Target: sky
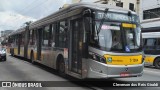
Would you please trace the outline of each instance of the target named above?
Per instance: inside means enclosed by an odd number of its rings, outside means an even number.
[[[65,4],[70,4],[71,2],[71,0],[0,0],[0,31],[4,30],[8,30],[8,29],[12,30],[12,29],[14,30],[22,26],[23,26],[24,22],[29,21],[35,21],[40,19],[50,14],[56,12],[54,11],[58,11],[60,7],[61,7]]]

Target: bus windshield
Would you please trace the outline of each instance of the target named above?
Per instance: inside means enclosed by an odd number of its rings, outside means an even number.
[[[139,26],[134,29],[132,28],[124,28],[124,32],[125,36],[124,34],[125,38],[124,40],[126,40],[126,45],[131,49],[138,49],[140,47],[140,43],[141,37],[140,38],[141,32],[141,30]]]
[[[121,24],[121,23],[105,22],[104,21],[101,27],[101,29],[99,33],[97,33],[97,28],[99,27],[100,23],[100,21],[95,21],[95,27],[94,36],[93,40],[90,40],[91,45],[92,45],[100,49],[107,51],[124,51],[124,50],[128,52],[135,50],[138,50],[140,47],[140,41],[141,37],[140,39],[141,32],[140,28],[137,24],[136,28],[132,29],[134,28],[123,28],[123,31],[120,26]]]

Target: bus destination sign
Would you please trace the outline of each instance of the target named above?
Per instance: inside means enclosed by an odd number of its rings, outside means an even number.
[[[105,12],[96,12],[96,19],[103,19],[103,18],[105,14],[105,19],[107,20],[116,21],[129,22],[134,22],[138,23],[139,21],[138,20],[138,16],[135,15],[129,16],[126,14],[117,13],[109,12],[106,14],[103,13]]]

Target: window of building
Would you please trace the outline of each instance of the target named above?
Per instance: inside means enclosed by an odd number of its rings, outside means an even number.
[[[160,8],[157,8],[157,15],[159,15],[160,15]],[[157,16],[157,17],[158,17],[159,16]]]
[[[133,11],[134,11],[134,4],[133,3],[129,3],[129,9]]]
[[[150,13],[147,9],[146,11],[143,11],[143,19],[150,19],[151,17],[150,18]]]
[[[151,9],[150,12],[150,17],[153,18],[157,18],[157,9]]]
[[[149,19],[158,18],[160,14],[160,8],[154,8],[156,9],[151,9],[143,11],[143,19],[146,20],[144,19]]]
[[[123,2],[118,2],[120,3],[116,3],[116,6],[121,7],[123,7]]]

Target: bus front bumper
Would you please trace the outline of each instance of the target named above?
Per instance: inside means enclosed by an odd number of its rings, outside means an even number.
[[[122,65],[112,65],[102,64],[96,67],[89,66],[88,70],[88,74],[87,78],[118,78],[133,77],[137,77],[142,76],[143,73],[144,63],[136,65],[126,65],[128,66]]]
[[[135,77],[142,76],[143,73],[144,63],[139,65],[135,65],[121,66],[117,66],[109,65],[108,68],[107,76],[110,77],[123,77],[121,78],[126,77]]]

